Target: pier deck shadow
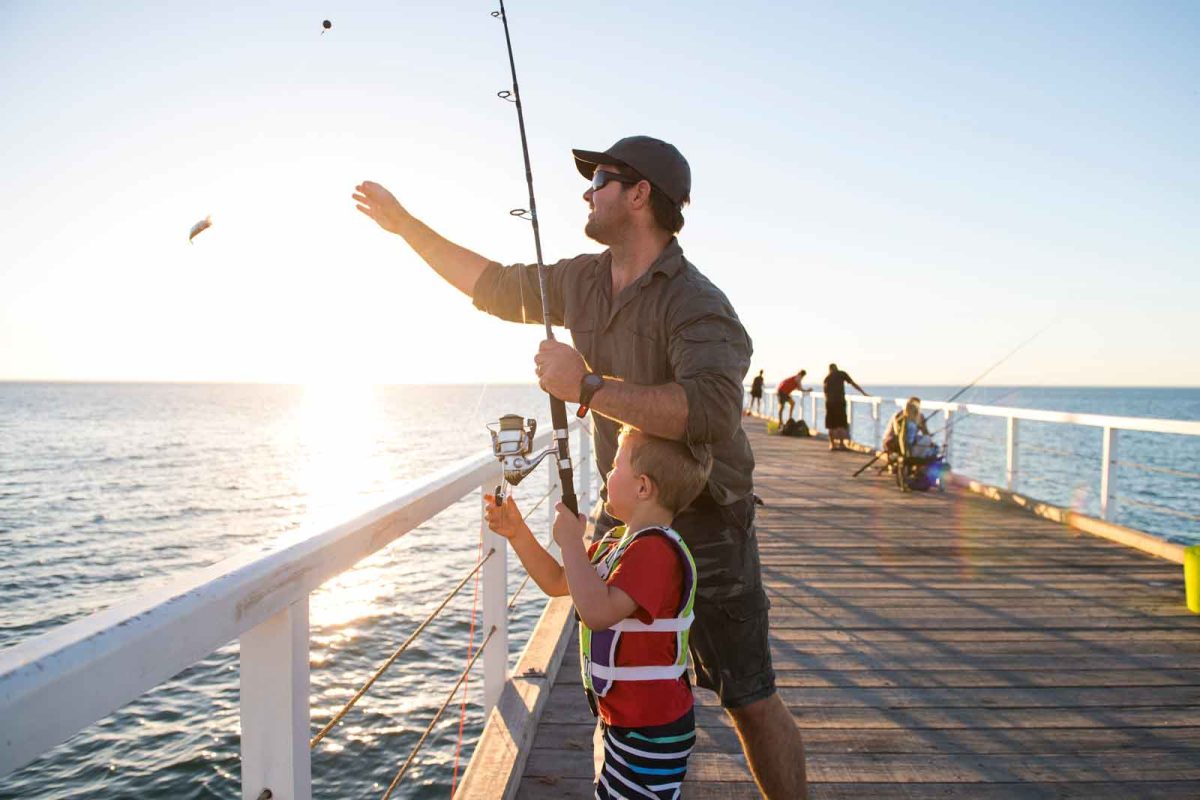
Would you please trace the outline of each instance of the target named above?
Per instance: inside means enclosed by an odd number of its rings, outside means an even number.
[[[1066,798],[1101,800],[1200,799],[1200,618],[1186,611],[1180,566],[1012,509],[957,492],[901,494],[888,476],[849,477],[865,458],[856,453],[830,453],[824,440],[766,437],[759,422],[747,421],[757,461],[758,531],[764,579],[771,602],[772,647],[779,691],[804,732],[811,797],[815,800]],[[517,797],[535,799],[591,797],[593,722],[579,685],[577,644],[571,643],[534,738]],[[710,691],[697,690],[698,741],[685,786],[686,798],[758,798],[732,727]]]

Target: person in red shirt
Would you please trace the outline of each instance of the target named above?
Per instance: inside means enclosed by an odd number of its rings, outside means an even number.
[[[790,394],[798,389],[802,394],[810,391],[802,386],[803,377],[808,373],[802,368],[797,374],[784,379],[777,387],[777,394],[780,428],[782,428],[784,420],[784,408],[786,403],[788,410],[788,419],[792,417],[795,403]]]
[[[694,702],[687,672],[687,631],[691,623],[697,571],[686,544],[669,526],[677,513],[689,505],[704,487],[711,468],[711,456],[697,457],[686,444],[656,437],[627,426],[621,432],[614,466],[608,477],[606,511],[625,523],[585,548],[586,516],[573,514],[559,502],[552,534],[562,550],[562,565],[534,538],[511,495],[500,506],[488,495],[487,516],[489,528],[510,541],[529,574],[548,596],[570,595],[580,618],[581,660],[584,684],[601,724],[605,757],[597,780],[595,797],[677,797],[695,738]]]

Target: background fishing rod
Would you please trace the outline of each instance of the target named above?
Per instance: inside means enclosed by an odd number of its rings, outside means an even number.
[[[510,214],[531,221],[535,245],[538,281],[546,339],[554,340],[547,296],[547,289],[531,166],[513,51],[503,0],[499,0],[499,11],[491,12],[493,17],[500,19],[503,24],[512,80],[512,90],[499,92],[498,96],[515,104],[516,108],[529,197],[529,209],[513,209]],[[578,513],[578,505],[574,489],[572,464],[570,454],[565,402],[549,394],[553,434],[557,448],[557,463],[560,481],[562,501],[572,513]],[[521,306],[524,315],[524,300],[522,295]],[[523,280],[518,284],[523,287]]]
[[[976,385],[976,384],[1059,321],[1055,319],[1016,346],[1000,359],[987,368],[971,382],[962,388],[945,401],[941,402],[948,403],[953,402]],[[852,477],[857,477],[883,456],[883,452],[876,454],[873,458],[853,473]],[[934,417],[942,409],[936,409],[925,419],[926,423]]]

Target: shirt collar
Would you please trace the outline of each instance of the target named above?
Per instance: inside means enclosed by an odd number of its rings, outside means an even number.
[[[683,265],[683,253],[677,238],[673,236],[669,242],[649,268],[644,277],[649,276],[657,272],[670,277],[679,271]]]

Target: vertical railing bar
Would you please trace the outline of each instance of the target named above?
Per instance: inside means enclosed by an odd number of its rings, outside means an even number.
[[[481,532],[484,538],[483,551],[486,552],[494,548],[496,552],[484,563],[482,580],[483,630],[495,631],[485,645],[484,662],[484,715],[485,719],[498,701],[507,680],[508,657],[507,610],[507,540],[488,529],[483,520],[485,496],[493,489],[485,482],[480,489]]]
[[[1101,510],[1101,517],[1107,521],[1114,521],[1117,514],[1117,463],[1118,429],[1110,426],[1105,426],[1103,430],[1100,498]]]
[[[307,595],[240,636],[239,668],[241,775],[241,795],[244,800],[257,800],[268,788],[274,797],[307,800],[311,799],[311,759],[308,741],[310,729],[309,628],[309,599]]]

